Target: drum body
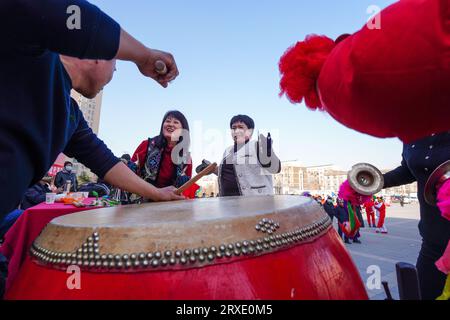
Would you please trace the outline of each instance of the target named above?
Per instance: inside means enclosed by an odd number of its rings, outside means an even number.
[[[259,299],[282,300],[296,299],[367,299],[367,294],[359,274],[344,245],[334,230],[326,213],[313,201],[308,198],[293,196],[268,196],[264,197],[245,197],[217,198],[102,209],[68,215],[53,220],[43,231],[34,244],[15,281],[6,295],[6,299],[118,299],[231,300],[238,299],[248,300]]]

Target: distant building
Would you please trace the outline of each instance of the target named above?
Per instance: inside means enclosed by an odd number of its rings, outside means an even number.
[[[297,161],[289,161],[287,162],[282,162],[281,167],[280,173],[273,176],[274,186],[274,194],[300,194],[305,188],[305,168]]]
[[[401,195],[408,196],[411,194],[417,194],[418,190],[416,182],[410,184],[391,188],[387,189],[384,189],[381,193],[384,195],[389,195],[387,196],[396,195]],[[383,174],[392,170],[381,170]]]
[[[337,194],[340,186],[347,178],[347,171],[341,169],[337,166],[331,164],[315,166],[304,166],[298,161],[289,161],[287,162],[282,162],[282,168],[280,173],[274,176],[274,190],[275,194],[301,194],[306,191],[316,194],[322,195]],[[397,195],[407,195],[417,193],[417,183],[413,183],[408,185],[383,190],[379,193],[386,196]],[[391,170],[382,170],[383,174]]]
[[[286,162],[282,162],[282,168],[280,173],[274,176],[274,190],[275,194],[301,194],[306,191],[309,191],[315,193],[336,192],[340,185],[346,178],[346,172],[341,170],[336,166],[331,164],[316,166],[304,166],[298,161],[288,161]]]
[[[76,101],[80,108],[86,121],[95,134],[98,134],[100,119],[103,92],[101,92],[93,99],[88,99],[72,89],[71,93],[71,97]],[[92,179],[95,179],[96,177],[89,169],[75,159],[69,158],[63,154],[60,154],[54,164],[50,170],[49,174],[56,174],[57,171],[62,170],[62,166],[65,161],[72,161],[74,165],[74,172],[78,175],[84,172]]]
[[[101,92],[93,99],[88,99],[84,97],[76,91],[72,90],[71,96],[78,104],[83,115],[89,126],[93,131],[94,133],[98,134],[99,128],[103,92]]]

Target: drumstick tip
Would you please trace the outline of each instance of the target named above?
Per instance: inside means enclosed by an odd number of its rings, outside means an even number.
[[[161,60],[157,60],[155,63],[155,69],[158,74],[163,75],[167,74],[167,67],[165,63]]]

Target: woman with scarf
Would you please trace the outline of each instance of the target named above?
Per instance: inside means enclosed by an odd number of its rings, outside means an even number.
[[[141,143],[134,153],[131,160],[138,165],[137,174],[147,182],[159,188],[170,186],[180,187],[191,178],[192,172],[192,161],[189,154],[189,127],[187,119],[180,111],[173,110],[166,113],[163,118],[159,135],[153,138],[149,138]]]

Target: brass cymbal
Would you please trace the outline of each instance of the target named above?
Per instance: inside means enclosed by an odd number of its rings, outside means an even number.
[[[428,179],[424,191],[424,197],[426,202],[431,205],[435,207],[437,200],[437,190],[438,186],[446,180],[450,178],[450,160],[448,160],[435,169]]]
[[[373,195],[377,193],[383,189],[384,179],[381,171],[374,166],[370,164],[366,163],[360,163],[353,166],[351,170],[348,173],[348,181],[350,185],[354,190],[363,195]]]

